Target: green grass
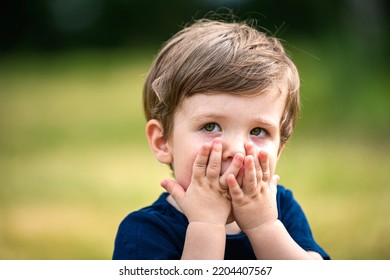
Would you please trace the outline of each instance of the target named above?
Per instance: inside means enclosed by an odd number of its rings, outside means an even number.
[[[161,165],[153,158],[146,143],[141,98],[142,84],[154,54],[149,52],[115,51],[86,51],[53,55],[18,54],[1,57],[0,65],[0,259],[110,259],[117,227],[127,213],[153,202],[162,190],[159,183],[162,178],[170,176],[169,168]],[[389,144],[383,136],[389,132],[378,129],[386,126],[382,100],[376,107],[371,103],[364,113],[372,107],[378,108],[364,124],[339,121],[334,116],[329,124],[327,118],[332,101],[320,93],[331,89],[332,76],[317,77],[315,73],[328,73],[314,61],[297,55],[298,67],[302,65],[304,106],[303,117],[294,135],[282,155],[278,168],[282,184],[293,189],[296,197],[306,212],[316,239],[335,259],[390,259],[390,221],[387,216],[390,210],[390,194],[387,175],[390,169]],[[355,104],[352,115],[358,115],[359,106]],[[378,83],[389,83],[379,77]],[[378,130],[378,134],[372,133],[373,127]],[[309,96],[311,90],[317,91]]]

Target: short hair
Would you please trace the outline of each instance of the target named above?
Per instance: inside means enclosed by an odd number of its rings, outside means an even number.
[[[169,138],[174,125],[173,121],[176,110],[184,99],[196,94],[220,92],[234,94],[260,94],[271,87],[277,86],[281,92],[286,91],[287,95],[283,114],[280,125],[281,144],[286,143],[290,136],[297,121],[300,109],[299,89],[300,85],[299,74],[294,64],[287,55],[280,41],[276,38],[268,35],[245,23],[217,21],[213,20],[203,19],[197,21],[181,30],[163,45],[150,70],[143,89],[143,103],[146,120],[157,119],[162,123],[165,138]]]

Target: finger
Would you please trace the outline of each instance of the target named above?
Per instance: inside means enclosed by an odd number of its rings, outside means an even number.
[[[253,143],[247,142],[249,143],[245,143],[245,147],[246,155],[250,155],[255,156],[255,151]]]
[[[242,166],[237,176],[236,177],[237,182],[241,187],[242,185],[244,174],[244,166]]]
[[[206,174],[207,163],[209,159],[209,157],[211,150],[211,145],[212,144],[208,143],[202,146],[200,150],[195,159],[193,167],[193,176],[196,178],[201,178],[205,176]]]
[[[262,172],[262,179],[264,182],[268,182],[270,179],[269,161],[269,157],[267,152],[263,150],[264,151],[260,151],[258,156]]]
[[[245,144],[245,147],[247,155],[252,155],[254,159],[256,174],[257,183],[258,181],[259,183],[262,179],[262,170],[260,164],[258,155],[256,153],[253,143],[249,143]]]
[[[250,193],[254,191],[256,189],[257,185],[257,180],[255,167],[254,160],[252,155],[249,155],[245,157],[244,162],[244,175],[243,179],[242,188],[244,193]]]
[[[277,192],[277,186],[280,179],[281,178],[277,175],[273,175],[275,176],[272,176],[271,181],[270,179],[269,186],[270,190],[276,194]]]
[[[237,181],[235,176],[233,174],[229,174],[227,177],[227,184],[229,188],[229,191],[232,201],[236,201],[240,200],[243,196],[243,194],[242,190]]]
[[[222,140],[218,138],[217,138],[213,140],[212,146],[206,170],[206,175],[209,179],[214,180],[219,179],[220,174],[221,170],[222,150]]]
[[[219,180],[220,180],[220,184],[222,188],[228,188],[227,185],[227,178],[229,174],[233,174],[236,177],[239,173],[243,165],[244,156],[242,153],[238,153],[233,157],[232,161],[229,166],[222,175]]]
[[[185,195],[185,191],[183,187],[179,184],[173,180],[168,179],[164,179],[160,184],[166,191],[170,193],[170,195],[174,198],[176,202],[180,201],[184,196]]]

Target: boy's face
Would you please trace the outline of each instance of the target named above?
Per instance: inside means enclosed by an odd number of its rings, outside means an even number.
[[[280,142],[280,123],[285,103],[285,96],[276,89],[267,91],[258,95],[246,96],[221,93],[213,94],[197,94],[186,99],[178,109],[174,117],[174,124],[171,136],[168,140],[167,147],[172,159],[172,165],[176,181],[186,189],[190,184],[194,160],[203,144],[211,141],[217,137],[222,139],[223,144],[221,174],[227,169],[234,155],[239,152],[245,155],[244,143],[252,142],[257,151],[264,150],[268,152],[269,156],[270,176],[274,175],[277,161],[281,151]]]

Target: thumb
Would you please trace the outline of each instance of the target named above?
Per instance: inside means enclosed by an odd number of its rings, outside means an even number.
[[[280,179],[281,178],[277,175],[273,175],[269,183],[269,186],[272,192],[277,193],[277,186]]]
[[[180,201],[184,196],[185,195],[185,191],[182,186],[175,181],[170,179],[164,179],[160,184],[166,191],[170,193],[170,194],[176,201]]]

